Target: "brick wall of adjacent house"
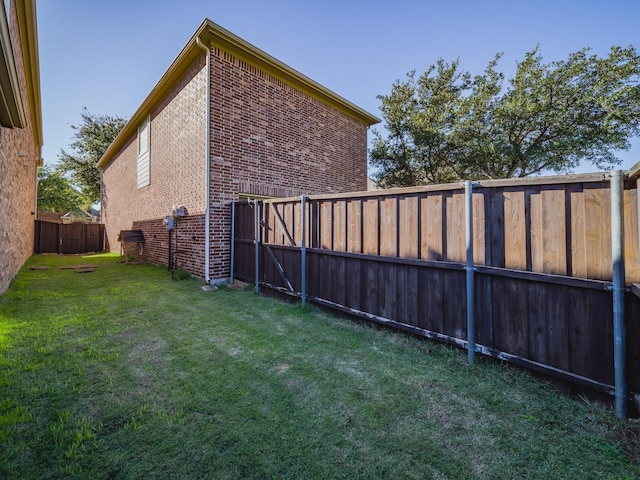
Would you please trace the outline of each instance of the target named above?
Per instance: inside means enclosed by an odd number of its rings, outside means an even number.
[[[167,230],[163,223],[164,218],[172,213],[172,206],[185,206],[191,219],[199,219],[194,224],[203,225],[205,208],[206,74],[204,54],[150,114],[150,184],[140,189],[136,187],[137,135],[132,137],[116,157],[103,171],[103,222],[105,226],[107,243],[106,248],[117,253],[122,246],[117,240],[119,231],[141,228],[146,236],[141,255],[137,245],[128,245],[126,250],[136,257],[149,262],[166,265],[168,256],[166,243]],[[204,277],[203,253],[199,252],[188,262],[193,273]],[[203,239],[204,227],[194,235],[198,238]]]
[[[318,193],[366,190],[367,127],[355,119],[217,48],[212,48],[211,74],[210,213],[210,277],[215,280],[230,277],[231,202],[246,194],[282,197]],[[179,220],[187,225],[184,241],[179,237],[179,265],[198,276],[204,276],[204,172],[204,148],[193,152],[197,159],[189,168],[167,168],[167,163],[180,164],[175,155],[158,155],[158,151],[183,149],[190,145],[203,146],[204,137],[195,139],[188,134],[195,130],[204,133],[204,89],[202,85],[204,55],[192,72],[193,81],[183,81],[151,116],[151,185],[137,191],[135,184],[136,143],[134,138],[104,171],[105,217],[110,248],[115,251],[121,247],[112,241],[122,229],[141,228],[145,234],[143,253],[139,254],[136,246],[129,247],[136,256],[154,263],[167,264],[167,233],[161,222],[172,205],[187,205],[189,218]],[[161,169],[174,172],[176,177],[160,186],[157,172]],[[188,124],[184,125],[185,113],[189,111]],[[198,79],[198,89],[192,88],[194,79]],[[196,100],[192,96],[196,90],[201,97]],[[195,126],[196,117],[202,124]],[[181,110],[174,108],[180,102]]]
[[[0,294],[6,290],[15,275],[33,252],[34,236],[37,168],[36,163],[37,149],[29,115],[30,108],[26,86],[26,81],[13,3],[9,26],[24,107],[27,114],[28,125],[24,128],[0,128]],[[20,159],[18,153],[21,149],[26,155]]]
[[[169,238],[171,234],[171,249],[177,257],[176,267],[185,269],[194,275],[203,278],[205,274],[204,255],[204,228],[205,218],[204,215],[177,217],[174,224],[174,230],[168,231],[163,219],[159,219],[143,221],[134,221],[131,229],[140,229],[144,232],[145,242],[141,245],[134,243],[123,245],[123,252],[132,257],[160,265],[168,265]]]
[[[227,278],[230,274],[231,209],[230,203],[243,193],[277,197],[298,196],[304,194],[357,191],[367,189],[367,128],[364,124],[224,51],[214,47],[212,51],[211,74],[212,101],[211,110],[211,160],[211,278]]]

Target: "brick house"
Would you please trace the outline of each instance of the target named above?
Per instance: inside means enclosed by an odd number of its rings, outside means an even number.
[[[129,253],[146,261],[166,265],[168,261],[168,231],[163,222],[176,205],[185,207],[186,216],[178,218],[178,265],[211,282],[225,280],[230,274],[231,202],[242,197],[284,197],[305,194],[367,190],[367,131],[369,126],[378,122],[377,118],[214,23],[206,18],[97,164],[102,170],[102,210],[109,250],[120,251],[118,235],[121,230],[142,229],[145,239],[144,245],[134,245]]]
[[[0,177],[0,293],[5,292],[14,276],[33,252],[36,203],[37,167],[41,165],[42,125],[35,0],[12,0],[2,2],[0,9],[0,100]]]

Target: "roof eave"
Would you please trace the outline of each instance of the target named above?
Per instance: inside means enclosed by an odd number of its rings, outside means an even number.
[[[380,119],[371,114],[288,66],[206,18],[156,85],[97,163],[97,167],[102,169],[108,165],[115,155],[135,132],[140,122],[144,119],[203,52],[197,45],[197,39],[209,46],[216,46],[240,58],[304,92],[313,97],[331,106],[368,126],[379,123]]]
[[[328,104],[368,126],[381,122],[381,120],[306,76],[220,26],[206,18],[202,26],[206,26],[202,39],[205,44],[217,46],[237,57],[242,59],[290,85],[295,87],[311,96]]]
[[[21,46],[27,81],[30,111],[34,140],[36,147],[38,160],[40,163],[41,150],[43,143],[43,135],[39,57],[36,7],[35,0],[28,0],[21,2],[15,2],[20,36]]]

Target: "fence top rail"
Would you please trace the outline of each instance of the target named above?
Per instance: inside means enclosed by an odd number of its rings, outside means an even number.
[[[608,181],[610,172],[599,172],[595,173],[588,173],[532,177],[474,181],[475,188],[496,188],[528,186],[558,185],[580,183],[595,183]],[[327,200],[389,196],[460,190],[464,190],[464,180],[460,182],[411,187],[402,187],[379,190],[323,194],[306,195],[307,200]],[[265,203],[283,203],[300,201],[300,197],[288,197],[286,198],[274,198],[261,200]],[[625,172],[626,177],[630,172]]]
[[[626,173],[629,178],[632,179],[636,179],[640,177],[640,161],[636,163],[626,172]]]

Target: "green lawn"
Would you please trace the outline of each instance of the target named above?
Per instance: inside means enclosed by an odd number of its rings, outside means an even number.
[[[631,479],[640,477],[637,461],[638,420],[620,423],[611,411],[557,394],[519,369],[485,360],[469,367],[464,351],[375,328],[308,308],[256,296],[251,290],[202,291],[198,280],[172,281],[166,270],[152,265],[123,265],[117,256],[34,256],[16,278],[8,292],[0,298],[0,479],[76,478],[81,479],[236,479],[395,478],[438,479]],[[58,269],[59,265],[99,264],[95,272],[83,273]],[[50,265],[50,270],[29,271],[31,265]]]

